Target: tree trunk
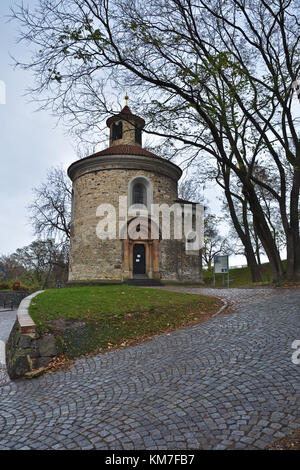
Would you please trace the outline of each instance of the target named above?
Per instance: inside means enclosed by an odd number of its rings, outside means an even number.
[[[256,257],[258,265],[261,266],[261,262],[260,255],[259,247],[257,245],[256,250]]]
[[[247,261],[247,263],[250,269],[251,273],[252,282],[261,282],[262,279],[259,267],[257,264],[254,251],[252,245],[249,230],[247,231],[248,224],[246,224],[245,233],[243,230],[237,216],[229,187],[229,181],[228,174],[224,175],[225,189],[225,195],[227,200],[230,213],[234,226],[244,246],[245,250],[245,254]]]
[[[259,239],[257,235],[257,233],[253,222],[254,235],[255,248],[255,252],[258,265],[261,266],[260,252]]]
[[[261,274],[252,246],[247,249],[245,248],[246,257],[248,266],[249,267],[251,272],[252,282],[260,282],[262,281]]]
[[[293,180],[293,184],[291,192],[290,209],[290,225],[289,230],[287,236],[287,276],[288,280],[300,280],[300,247],[299,224],[299,200],[300,178],[300,169],[295,169]]]
[[[251,271],[252,278],[252,282],[261,282],[262,278],[261,279],[261,274],[255,255],[251,241],[251,237],[249,227],[247,209],[247,202],[245,199],[243,202],[243,223],[245,235],[245,243],[247,262],[249,267]]]
[[[280,281],[283,277],[283,269],[281,260],[279,252],[274,239],[267,223],[262,209],[256,195],[254,187],[250,183],[245,190],[245,194],[249,203],[250,208],[253,215],[253,220],[256,228],[257,234],[260,240],[267,255],[269,260],[272,273],[273,281],[276,282]]]

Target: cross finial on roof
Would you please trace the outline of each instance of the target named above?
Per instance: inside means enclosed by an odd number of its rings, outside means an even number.
[[[126,92],[125,98],[126,106],[128,106],[128,96]]]

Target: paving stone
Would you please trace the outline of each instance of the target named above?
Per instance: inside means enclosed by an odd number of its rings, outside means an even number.
[[[292,342],[300,337],[300,291],[296,289],[218,289],[177,287],[173,290],[221,296],[233,305],[234,314],[218,316],[204,323],[175,331],[168,335],[159,335],[142,344],[75,361],[70,371],[60,371],[28,381],[10,382],[4,367],[0,367],[0,449],[159,449],[263,449],[266,445],[300,426],[300,389],[299,385],[300,367],[292,364]]]

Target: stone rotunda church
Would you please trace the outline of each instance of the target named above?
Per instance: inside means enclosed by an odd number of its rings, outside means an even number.
[[[172,229],[170,239],[162,238],[159,226],[155,237],[150,229],[151,219],[143,226],[141,237],[131,236],[130,226],[136,217],[125,217],[119,210],[119,196],[126,196],[129,207],[133,205],[137,208],[142,204],[150,210],[152,204],[167,204],[171,206],[176,203],[182,205],[188,202],[178,198],[178,181],[182,174],[181,168],[165,159],[142,148],[142,132],[145,122],[142,118],[132,114],[127,104],[119,114],[110,117],[107,122],[110,131],[109,148],[74,162],[67,170],[73,184],[69,277],[69,282],[89,281],[94,282],[123,282],[132,279],[171,281],[194,281],[198,282],[202,280],[202,268],[200,251],[191,255],[186,252],[186,239],[175,239]],[[112,239],[100,239],[96,232],[100,219],[97,209],[101,204],[110,204],[115,207],[117,224],[116,237]]]

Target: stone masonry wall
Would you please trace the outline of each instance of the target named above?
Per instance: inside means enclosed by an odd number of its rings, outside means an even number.
[[[9,377],[15,379],[22,377],[28,372],[48,365],[51,360],[57,353],[56,340],[53,334],[39,334],[36,330],[36,326],[28,312],[31,299],[43,291],[39,291],[25,298],[21,303],[18,309],[17,318],[6,344],[6,365]]]
[[[161,280],[168,280],[186,282],[186,281],[195,282],[202,282],[202,268],[200,251],[196,254],[188,254],[185,250],[185,244],[180,240],[162,240],[160,243],[160,268]]]
[[[53,357],[57,355],[56,341],[55,337],[49,334],[42,336],[36,332],[32,333],[23,333],[18,320],[16,320],[6,345],[6,365],[9,377],[12,379],[16,379],[24,376],[28,372],[32,370],[47,366]]]
[[[114,142],[110,137],[110,146],[121,145],[119,144],[128,145],[135,145],[139,146],[141,145],[137,143],[135,139],[135,125],[126,120],[122,120],[123,132],[122,138],[114,140]],[[118,124],[122,121],[116,121],[115,124]],[[110,132],[111,136],[112,132]]]
[[[97,207],[101,204],[108,203],[113,205],[116,209],[117,223],[119,216],[118,208],[120,195],[128,196],[128,184],[131,179],[137,176],[145,176],[150,180],[153,186],[153,203],[162,204],[173,204],[177,197],[177,183],[171,178],[154,172],[139,170],[106,169],[98,172],[87,172],[75,180],[73,185],[74,193],[73,219],[71,226],[70,268],[69,281],[86,280],[123,280],[122,265],[122,242],[118,240],[100,240],[96,234],[96,227],[101,218],[96,216]]]

